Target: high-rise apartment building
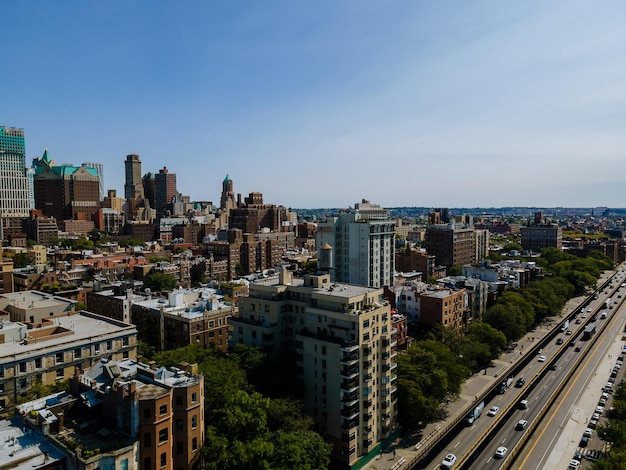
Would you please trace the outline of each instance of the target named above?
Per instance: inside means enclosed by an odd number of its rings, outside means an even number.
[[[34,182],[35,202],[36,208],[42,211],[43,215],[55,218],[59,221],[66,220],[90,220],[100,207],[100,184],[97,170],[84,164],[79,167],[71,165],[56,165],[49,155],[46,149],[41,159],[37,160]]]
[[[176,173],[170,173],[166,167],[162,169],[155,175],[155,207],[158,218],[165,216],[174,196],[177,194],[176,183]]]
[[[0,238],[2,238],[5,218],[19,218],[28,216],[31,205],[29,179],[26,172],[24,130],[20,128],[15,128],[0,126],[0,223]]]
[[[233,187],[233,181],[227,174],[222,183],[222,191],[220,201],[220,208],[223,210],[228,211],[234,207],[235,207],[235,195]]]
[[[393,284],[395,257],[395,220],[389,218],[388,211],[363,199],[362,202],[355,204],[355,208],[343,213],[327,218],[325,222],[319,223],[316,239],[318,249],[326,245],[329,252],[324,256],[320,256],[319,268],[330,273],[333,280],[347,283],[373,287],[389,286]]]
[[[429,214],[429,224],[426,230],[426,242],[428,254],[435,256],[436,263],[449,268],[453,266],[461,266],[474,263],[476,259],[476,247],[477,239],[471,217],[463,216],[458,219],[449,218],[447,209],[440,209]],[[489,242],[484,233],[481,242],[481,252],[479,256],[485,256],[485,243]]]
[[[97,173],[99,180],[100,199],[102,200],[105,196],[104,175],[104,169],[103,164],[99,163],[91,162],[87,162],[82,164],[85,166],[90,167],[95,169]]]
[[[383,295],[383,289],[344,284],[332,283],[329,274],[308,275],[303,278],[294,278],[289,271],[281,271],[280,275],[250,283],[248,297],[241,297],[239,303],[239,316],[231,318],[233,344],[243,343],[258,346],[270,351],[295,352],[297,367],[304,386],[304,410],[314,421],[317,429],[333,446],[333,458],[344,465],[352,466],[394,438],[397,432],[396,363],[397,332],[393,325],[390,305]]]
[[[138,154],[131,154],[127,156],[125,163],[125,179],[124,194],[126,199],[143,198],[144,194],[141,171],[141,161]]]

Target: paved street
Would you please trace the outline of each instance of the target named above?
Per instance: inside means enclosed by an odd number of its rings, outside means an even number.
[[[487,370],[487,374],[479,373],[469,378],[464,384],[459,399],[444,406],[444,412],[441,419],[426,426],[420,434],[423,438],[416,435],[409,435],[401,437],[388,448],[379,456],[370,461],[364,468],[370,470],[396,470],[408,468],[408,464],[414,459],[418,452],[419,447],[432,439],[436,439],[441,435],[441,430],[446,428],[447,424],[454,421],[464,413],[472,401],[505,377],[505,371],[516,361],[521,357],[520,353],[531,349],[533,343],[541,340],[559,320],[555,318],[552,322],[537,328],[529,332],[518,341],[518,347],[511,351],[502,355],[500,359],[493,361],[492,367]],[[568,314],[583,301],[586,297],[577,297],[567,302],[563,309],[563,315]]]

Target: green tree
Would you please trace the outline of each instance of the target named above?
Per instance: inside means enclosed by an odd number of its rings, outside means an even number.
[[[451,266],[448,271],[448,275],[451,276],[460,276],[462,273],[462,267],[458,266]]]
[[[507,346],[507,339],[504,333],[487,323],[473,323],[470,327],[467,338],[474,339],[478,342],[486,345],[491,359],[499,357]]]
[[[40,379],[35,378],[26,392],[22,393],[18,399],[19,403],[25,403],[34,400],[56,393],[69,390],[69,379],[46,385],[44,385]]]
[[[32,257],[24,253],[16,253],[13,259],[14,268],[23,268],[33,263]]]
[[[147,274],[144,278],[144,284],[143,282],[145,288],[150,288],[152,292],[170,291],[174,289],[178,286],[178,282],[174,276],[168,273],[156,272]]]

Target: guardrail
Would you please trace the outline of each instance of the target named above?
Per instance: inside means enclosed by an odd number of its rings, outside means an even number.
[[[539,411],[536,418],[532,422],[523,434],[521,438],[509,454],[504,460],[501,468],[507,469],[515,461],[519,454],[523,449],[526,443],[534,431],[541,422],[548,410],[554,403],[569,381],[576,371],[578,367],[590,352],[593,346],[598,339],[600,335],[607,327],[612,316],[611,314],[603,323],[596,334],[589,340],[588,345],[574,363],[574,367],[571,367],[564,378],[542,406]],[[621,298],[616,309],[613,309],[613,313],[622,306],[625,299]]]
[[[393,470],[406,470],[411,469],[433,449],[439,440],[447,435],[454,427],[458,426],[463,419],[481,401],[494,392],[498,384],[494,384],[481,394],[472,402],[452,421],[443,426],[439,426],[414,446],[416,453],[410,460],[404,459],[403,464],[399,465],[400,461],[394,465]],[[537,351],[544,347],[560,334],[559,328],[555,328],[523,356],[523,360],[513,363],[504,373],[498,372],[503,377],[513,376],[527,365],[531,358],[536,356]],[[457,466],[460,468],[487,436],[517,404],[516,400],[503,409],[498,420],[493,420],[486,430],[470,449],[470,450],[458,459]],[[593,296],[589,295],[574,308],[570,314],[563,319],[572,320],[588,305],[594,301]],[[518,395],[522,395],[534,384],[538,377],[544,375],[549,363],[545,363],[535,376],[523,386]],[[617,272],[606,281],[594,292],[598,292],[610,285]],[[564,343],[554,356],[558,358],[567,350],[568,345]],[[530,430],[536,427],[533,423],[537,422],[536,418],[524,432],[523,440]],[[567,382],[576,368],[572,368],[561,383]],[[510,455],[504,459],[503,465],[515,454],[515,447]],[[579,357],[576,365],[585,357],[587,349],[584,354]],[[619,289],[619,283],[612,291],[611,296]],[[592,315],[601,309],[597,306]],[[580,332],[571,338],[578,338]],[[593,343],[598,336],[597,334],[592,339]],[[439,439],[433,439],[436,435]],[[591,316],[585,324],[590,321]],[[621,299],[622,303],[626,299]]]

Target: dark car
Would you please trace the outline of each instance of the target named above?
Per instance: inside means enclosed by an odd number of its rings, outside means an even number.
[[[555,363],[554,363],[550,365],[550,370],[557,370],[558,368],[557,364]]]
[[[563,344],[564,340],[563,342],[563,338],[559,337],[556,342],[557,345],[559,345]]]
[[[580,447],[586,448],[588,444],[589,440],[589,438],[585,436],[583,436],[580,441],[579,446]]]
[[[515,386],[519,388],[523,387],[525,383],[525,380],[523,378],[519,378],[516,382]]]

